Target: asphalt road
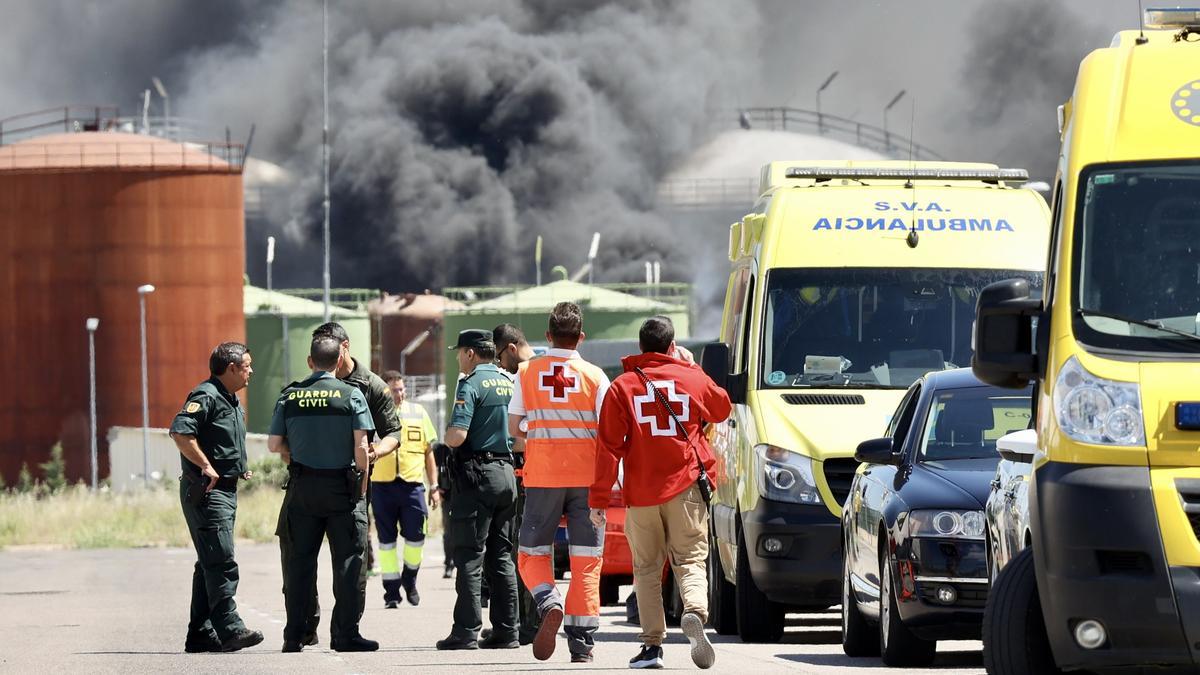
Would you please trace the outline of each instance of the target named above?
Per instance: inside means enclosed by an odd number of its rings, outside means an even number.
[[[283,615],[278,548],[268,545],[240,544],[237,551],[242,576],[237,602],[246,624],[265,633],[264,644],[238,653],[189,655],[183,652],[193,555],[191,549],[160,549],[0,552],[0,672],[141,673],[368,673],[415,669],[425,672],[627,671],[627,661],[637,652],[637,627],[626,623],[623,607],[605,607],[593,665],[571,665],[564,639],[550,662],[536,662],[528,648],[502,651],[437,652],[432,645],[449,632],[454,582],[442,579],[440,539],[430,539],[426,551],[426,566],[420,576],[421,606],[384,610],[380,582],[372,578],[361,633],[382,643],[379,653],[339,654],[328,649],[328,613],[332,606],[328,561],[319,568],[323,618],[319,645],[298,654],[281,654]],[[881,673],[887,670],[878,659],[849,659],[841,653],[837,612],[790,616],[785,639],[778,645],[747,645],[734,638],[714,639],[718,658],[713,672]],[[983,673],[979,642],[941,642],[934,669],[897,672]],[[666,668],[694,670],[685,641],[676,629],[665,648]]]

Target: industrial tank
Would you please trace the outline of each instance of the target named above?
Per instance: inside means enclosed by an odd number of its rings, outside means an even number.
[[[150,426],[168,426],[190,388],[208,376],[207,359],[214,345],[226,340],[244,341],[242,278],[244,267],[243,199],[240,146],[186,144],[143,135],[109,132],[83,132],[41,136],[0,147],[0,338],[0,349],[9,355],[9,393],[0,398],[0,472],[10,484],[24,461],[32,467],[46,459],[49,448],[61,439],[69,477],[76,479],[89,475],[89,410],[87,316],[101,319],[96,336],[98,420],[101,476],[107,473],[105,438],[109,426],[142,426],[138,286],[151,283],[158,290],[146,296]]]
[[[409,376],[434,376],[440,374],[445,349],[442,344],[441,329],[444,312],[462,309],[464,304],[427,292],[420,294],[385,294],[367,304],[372,323],[373,360],[375,371],[398,370]],[[402,351],[425,333],[410,354],[403,356]]]

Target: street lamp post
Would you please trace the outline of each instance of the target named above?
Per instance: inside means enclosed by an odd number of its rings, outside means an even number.
[[[890,133],[888,130],[887,116],[890,109],[903,98],[907,91],[902,89],[895,96],[885,107],[883,111],[883,127],[885,135],[885,143],[887,150],[891,150]]]
[[[819,134],[823,134],[823,118],[821,106],[821,94],[832,82],[838,76],[839,71],[835,70],[825,80],[816,91],[816,105],[818,132]]]
[[[89,375],[90,429],[91,488],[96,491],[98,485],[98,459],[97,436],[96,370],[94,337],[99,324],[99,318],[91,317],[86,320],[86,328],[88,332],[89,350]]]
[[[323,73],[322,88],[323,110],[322,145],[323,191],[323,225],[324,247],[323,270],[323,288],[324,322],[328,323],[331,319],[330,230],[329,148],[328,129],[329,108],[328,103],[328,1],[324,0],[322,18],[323,40]]]
[[[142,423],[144,474],[144,484],[149,488],[150,480],[148,441],[149,414],[148,409],[148,371],[147,358],[146,295],[155,292],[155,286],[146,284],[138,287],[140,314],[141,366],[142,402]]]

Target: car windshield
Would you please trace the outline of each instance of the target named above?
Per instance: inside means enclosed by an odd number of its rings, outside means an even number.
[[[1200,165],[1193,162],[1094,168],[1088,171],[1081,196],[1075,234],[1075,269],[1074,326],[1081,341],[1099,347],[1132,351],[1200,352]]]
[[[926,462],[996,457],[996,440],[1011,432],[1027,429],[1031,418],[1031,388],[1023,391],[1005,390],[983,386],[977,387],[945,390],[936,393],[927,417],[920,448],[920,461]]]
[[[769,271],[765,313],[762,386],[778,388],[816,387],[904,389],[927,372],[955,368],[969,363],[971,355],[971,334],[978,292],[989,283],[1015,277],[1025,278],[1040,289],[1041,274],[1008,270],[976,270],[901,268],[844,268],[836,269],[780,269]]]

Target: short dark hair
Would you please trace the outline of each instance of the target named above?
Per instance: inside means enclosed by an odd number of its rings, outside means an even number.
[[[651,317],[644,321],[639,331],[639,345],[643,353],[656,352],[666,354],[675,338],[675,333],[672,321],[668,317],[659,315]]]
[[[570,302],[559,302],[551,311],[548,322],[548,330],[552,338],[569,342],[573,341],[577,342],[582,332],[582,313],[577,304]]]
[[[398,380],[403,380],[403,376],[399,371],[393,370],[388,370],[382,373],[381,377],[385,383],[390,384]]]
[[[332,337],[340,343],[345,342],[349,342],[349,338],[348,334],[343,326],[336,322],[328,322],[319,326],[313,331],[312,336],[314,340],[319,337],[324,336]]]
[[[496,350],[494,346],[492,347],[474,347],[468,348],[472,351],[480,358],[486,361],[491,361],[496,359]]]
[[[211,353],[209,362],[210,374],[216,376],[224,375],[229,365],[236,364],[240,366],[245,355],[249,353],[249,349],[244,344],[237,342],[225,342],[218,345]]]
[[[497,353],[503,351],[511,344],[522,345],[527,344],[526,336],[520,328],[510,323],[504,323],[497,326],[493,329],[493,341],[496,346]]]
[[[313,338],[310,348],[310,355],[315,369],[329,371],[336,367],[341,351],[341,342],[331,334],[323,334]]]

